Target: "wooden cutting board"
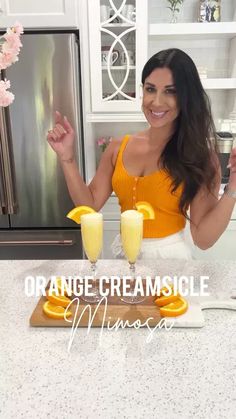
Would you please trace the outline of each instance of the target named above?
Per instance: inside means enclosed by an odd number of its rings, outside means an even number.
[[[142,303],[134,305],[124,303],[117,297],[108,297],[108,302],[106,311],[104,315],[105,305],[103,304],[98,308],[91,327],[100,327],[104,322],[104,326],[110,325],[111,326],[120,319],[124,322],[128,320],[130,324],[138,320],[143,324],[149,317],[153,317],[148,322],[149,327],[155,327],[161,319],[159,309],[154,302],[155,297],[148,297]],[[196,298],[188,297],[188,311],[181,316],[169,318],[164,318],[166,322],[167,327],[174,323],[174,328],[196,328],[203,327],[205,323],[203,314],[203,310],[208,309],[227,309],[236,311],[236,290],[230,290],[227,298],[220,296],[200,297]],[[72,323],[63,320],[49,319],[43,312],[43,305],[47,297],[41,297],[36,306],[31,316],[30,321],[30,326],[55,327],[71,327]],[[76,318],[77,321],[86,305],[91,307],[91,318],[96,310],[97,304],[89,304],[80,299],[80,303]],[[87,308],[79,323],[78,327],[87,327],[89,322],[89,312]],[[76,310],[76,304],[71,307],[73,318]]]
[[[149,326],[154,327],[161,319],[160,312],[158,307],[154,302],[155,297],[149,296],[142,302],[138,304],[127,304],[121,301],[119,297],[115,296],[113,297],[109,296],[107,299],[107,306],[104,301],[98,307],[98,303],[92,304],[88,303],[77,297],[79,300],[79,305],[76,317],[76,322],[77,322],[83,310],[86,309],[80,320],[78,327],[88,327],[89,319],[95,314],[91,327],[100,327],[102,324],[112,326],[119,320],[128,321],[130,325],[139,320],[143,325],[149,317],[153,318],[148,321]],[[53,319],[46,316],[43,311],[43,304],[48,300],[43,295],[39,300],[30,318],[30,325],[34,327],[36,326],[47,327],[71,327],[72,323],[62,319]],[[77,300],[72,305],[70,311],[72,311],[72,321],[75,315],[77,307]],[[76,298],[74,295],[71,299]],[[90,308],[84,309],[89,306]]]

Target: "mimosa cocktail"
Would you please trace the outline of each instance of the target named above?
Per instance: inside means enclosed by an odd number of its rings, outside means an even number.
[[[90,302],[97,302],[102,298],[99,293],[99,290],[96,285],[96,263],[100,254],[102,250],[103,240],[103,215],[100,213],[92,213],[90,214],[81,215],[81,229],[83,246],[86,254],[88,258],[91,263],[91,267],[93,279],[93,286],[91,290],[92,296],[84,296],[82,297],[85,301]]]
[[[139,212],[135,210],[127,210],[121,214],[121,237],[123,249],[126,257],[129,263],[130,269],[131,281],[131,293],[134,288],[135,284],[135,263],[137,258],[140,251],[142,241],[143,233],[143,215]],[[130,297],[122,297],[122,301],[133,304],[138,303],[144,300],[146,298],[143,296],[139,296],[133,295]]]
[[[127,210],[121,214],[121,234],[123,249],[127,259],[128,259],[129,263],[134,264],[136,260],[140,250],[142,240],[143,232],[143,215],[135,210]]]

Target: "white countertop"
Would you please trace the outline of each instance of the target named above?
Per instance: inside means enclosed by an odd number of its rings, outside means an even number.
[[[125,418],[196,419],[221,419],[234,417],[236,407],[235,400],[236,376],[235,370],[236,348],[236,312],[228,310],[212,310],[204,311],[206,325],[201,329],[177,329],[156,331],[154,338],[150,343],[146,343],[147,329],[110,331],[104,329],[103,338],[99,347],[99,329],[92,329],[87,337],[87,329],[78,329],[70,353],[67,352],[70,328],[29,328],[29,318],[38,299],[24,296],[24,278],[28,275],[69,275],[87,273],[88,261],[0,261],[0,293],[1,297],[0,324],[1,353],[0,358],[0,417],[4,419],[17,418],[31,419],[86,418],[120,419]],[[140,260],[138,264],[140,274],[191,274],[198,278],[201,274],[210,276],[210,291],[215,292],[236,286],[236,261],[215,262],[195,261],[188,262],[178,261],[168,261],[148,262],[148,269]],[[121,260],[100,261],[100,274],[122,274],[122,267],[126,266],[126,262]]]

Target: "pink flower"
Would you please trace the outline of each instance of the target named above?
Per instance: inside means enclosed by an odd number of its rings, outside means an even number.
[[[22,24],[20,22],[16,21],[13,26],[14,31],[18,34],[22,34],[24,33]]]
[[[22,44],[20,40],[20,34],[22,33],[23,29],[22,25],[18,22],[16,22],[14,27],[12,28],[8,28],[7,31],[0,39],[6,40],[2,43],[0,51],[0,70],[8,67],[13,63],[14,63],[19,60],[18,59],[18,55],[22,46]]]
[[[16,54],[19,53],[20,49],[21,46],[22,48],[22,44],[19,37],[20,36],[15,33],[12,32],[8,34],[3,35],[5,36],[3,37],[7,40],[6,41],[2,46],[2,50],[3,52],[11,50],[12,52]]]
[[[5,69],[18,60],[18,55],[22,46],[22,44],[20,40],[20,36],[23,32],[23,27],[17,20],[12,28],[8,28],[6,33],[0,37],[0,71]],[[10,81],[6,80],[0,80],[0,106],[4,107],[8,106],[13,102],[14,98],[14,94],[6,90],[10,88]]]
[[[13,102],[14,98],[14,94],[10,93],[12,92],[7,92],[7,89],[10,88],[10,81],[5,79],[0,81],[0,106],[4,107],[8,106]]]
[[[12,55],[8,53],[4,54],[1,54],[0,52],[0,70],[6,69],[8,67],[12,64]]]
[[[108,145],[109,144],[106,138],[104,137],[102,137],[98,139],[97,142],[98,147],[103,151],[101,152],[104,152]]]
[[[99,138],[97,141],[97,145],[100,146],[102,146],[106,144],[106,139],[104,138]]]

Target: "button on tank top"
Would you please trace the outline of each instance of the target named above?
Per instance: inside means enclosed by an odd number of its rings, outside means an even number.
[[[112,179],[113,190],[118,198],[121,212],[135,208],[135,203],[139,201],[146,201],[152,205],[155,213],[155,220],[144,220],[144,226],[143,238],[159,238],[168,236],[182,230],[185,226],[186,220],[179,210],[179,202],[183,188],[182,183],[172,194],[171,189],[172,178],[164,168],[145,176],[134,176],[129,174],[123,164],[123,153],[129,140],[130,136],[126,135],[123,139],[119,150]]]

